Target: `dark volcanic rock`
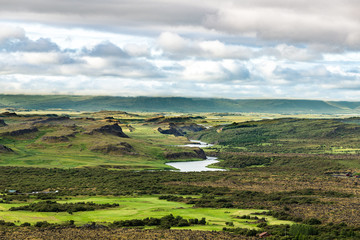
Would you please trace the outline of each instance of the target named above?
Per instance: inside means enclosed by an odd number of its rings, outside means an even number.
[[[7,126],[7,125],[4,120],[0,119],[0,127]]]
[[[1,117],[13,117],[11,116],[15,117],[13,116],[19,116],[14,112],[4,112],[0,114]]]
[[[195,149],[189,151],[177,152],[165,153],[165,158],[170,159],[183,159],[198,158],[205,159],[207,158],[204,151],[203,150],[199,148],[195,148]]]
[[[207,129],[204,126],[198,125],[194,123],[193,123],[189,125],[179,126],[179,128],[183,131],[188,132],[188,131],[192,132],[196,132],[201,131]]]
[[[0,153],[9,153],[14,152],[12,149],[0,144]]]
[[[171,134],[175,136],[184,136],[184,132],[183,132],[175,127],[170,125],[170,128],[169,129],[165,129],[165,130],[159,127],[158,130],[160,133],[165,134]]]
[[[19,136],[30,133],[38,132],[38,129],[35,127],[32,128],[22,129],[9,132],[5,133],[4,134],[4,135],[15,136]]]
[[[93,129],[90,133],[90,134],[99,133],[108,134],[124,138],[130,138],[124,133],[123,133],[122,129],[118,124],[115,124],[111,125],[106,125],[96,129]]]
[[[199,148],[195,148],[193,151],[197,154],[199,158],[206,159],[207,159],[205,152],[204,153],[203,149]]]
[[[189,132],[196,132],[201,131],[206,129],[206,128],[200,125],[194,124],[196,123],[186,124],[181,124],[169,123],[169,129],[163,129],[159,127],[158,130],[160,133],[165,134],[171,134],[175,136],[183,136]]]
[[[51,143],[64,142],[68,142],[69,140],[70,139],[66,136],[45,136],[41,138],[43,139],[41,140]]]
[[[107,154],[134,154],[134,148],[129,144],[125,142],[121,142],[117,144],[111,144],[100,146],[96,146],[91,149],[91,151],[104,153]]]
[[[33,122],[33,124],[43,124],[52,122],[61,121],[69,120],[70,118],[66,116],[63,116],[59,117],[50,117],[46,119],[41,120]]]
[[[80,118],[76,118],[73,120],[82,120],[95,121],[95,119],[93,118],[86,117],[82,117]]]

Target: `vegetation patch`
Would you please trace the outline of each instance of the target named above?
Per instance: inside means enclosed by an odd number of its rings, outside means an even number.
[[[98,204],[91,202],[84,202],[68,203],[64,203],[62,204],[55,201],[42,201],[44,202],[39,202],[30,204],[28,205],[16,207],[12,207],[8,210],[11,211],[22,211],[43,212],[67,212],[71,214],[74,212],[85,211],[94,211],[99,209],[103,209],[117,207],[120,205],[115,203],[113,204],[108,204],[110,203],[102,204]]]

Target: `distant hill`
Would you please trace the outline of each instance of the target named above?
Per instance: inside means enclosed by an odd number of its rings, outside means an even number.
[[[164,97],[123,97],[101,96],[84,96],[62,95],[0,95],[0,108],[30,109],[37,110],[62,109],[70,110],[85,111],[113,110],[136,111],[161,112],[244,112],[299,113],[360,113],[360,102],[331,101],[311,100],[262,99],[255,99],[251,100],[247,99],[236,100],[230,99],[202,98]]]

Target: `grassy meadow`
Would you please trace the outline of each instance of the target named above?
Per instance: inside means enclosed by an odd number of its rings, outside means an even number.
[[[200,219],[206,217],[207,225],[197,225],[186,227],[182,227],[179,229],[214,230],[221,230],[226,226],[226,222],[233,222],[235,227],[250,228],[256,228],[257,224],[255,220],[239,219],[235,217],[249,214],[263,212],[263,210],[249,209],[235,209],[221,208],[217,209],[211,208],[195,208],[191,205],[183,203],[160,200],[156,197],[152,196],[130,197],[73,197],[69,200],[58,200],[59,203],[79,202],[110,203],[117,203],[121,206],[114,208],[83,212],[75,212],[71,214],[64,212],[55,213],[51,212],[10,211],[8,208],[25,205],[22,203],[0,204],[0,219],[8,221],[14,221],[19,225],[25,222],[34,223],[40,221],[46,221],[50,223],[64,223],[70,220],[74,220],[77,225],[82,225],[91,222],[95,222],[108,223],[120,220],[143,219],[149,217],[160,218],[171,213],[175,216],[181,216],[187,219],[196,218]],[[292,224],[292,221],[286,221],[278,220],[270,216],[256,215],[260,218],[265,217],[269,225],[278,224]]]
[[[112,116],[122,121],[107,122],[103,119],[104,115],[101,113],[94,116],[97,120],[93,121],[82,120],[80,117],[94,117],[89,114],[85,114],[76,115],[71,119],[62,121],[58,124],[34,124],[40,130],[35,133],[26,134],[25,136],[0,136],[1,143],[14,150],[15,153],[0,154],[0,165],[5,166],[23,166],[46,167],[61,167],[66,168],[77,167],[106,165],[113,166],[120,166],[126,169],[172,169],[163,163],[168,162],[164,157],[163,152],[168,150],[173,151],[180,151],[173,145],[180,145],[188,142],[187,138],[183,137],[176,137],[172,135],[163,135],[156,130],[158,126],[150,125],[146,125],[143,121],[147,116],[140,118],[121,114]],[[96,136],[87,134],[93,128],[104,125],[117,123],[122,127],[123,131],[130,138],[121,138],[105,134],[97,134]],[[91,149],[97,146],[103,146],[119,142],[125,142],[131,145],[134,149],[133,153],[129,154],[119,152],[115,153],[105,154],[92,151]],[[33,127],[28,122],[35,122],[38,117],[29,116],[24,124],[24,118],[14,117],[5,118],[8,126],[0,128],[0,134],[6,132],[12,131],[24,128]],[[45,136],[65,136],[74,132],[74,137],[70,137],[69,141],[59,142],[48,142],[41,140]]]

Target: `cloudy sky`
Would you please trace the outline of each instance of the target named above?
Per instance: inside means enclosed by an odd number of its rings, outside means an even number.
[[[360,0],[354,0],[220,0],[60,0],[0,0],[0,93],[105,95],[126,96],[169,96],[247,98],[290,98],[344,100],[360,100]]]

